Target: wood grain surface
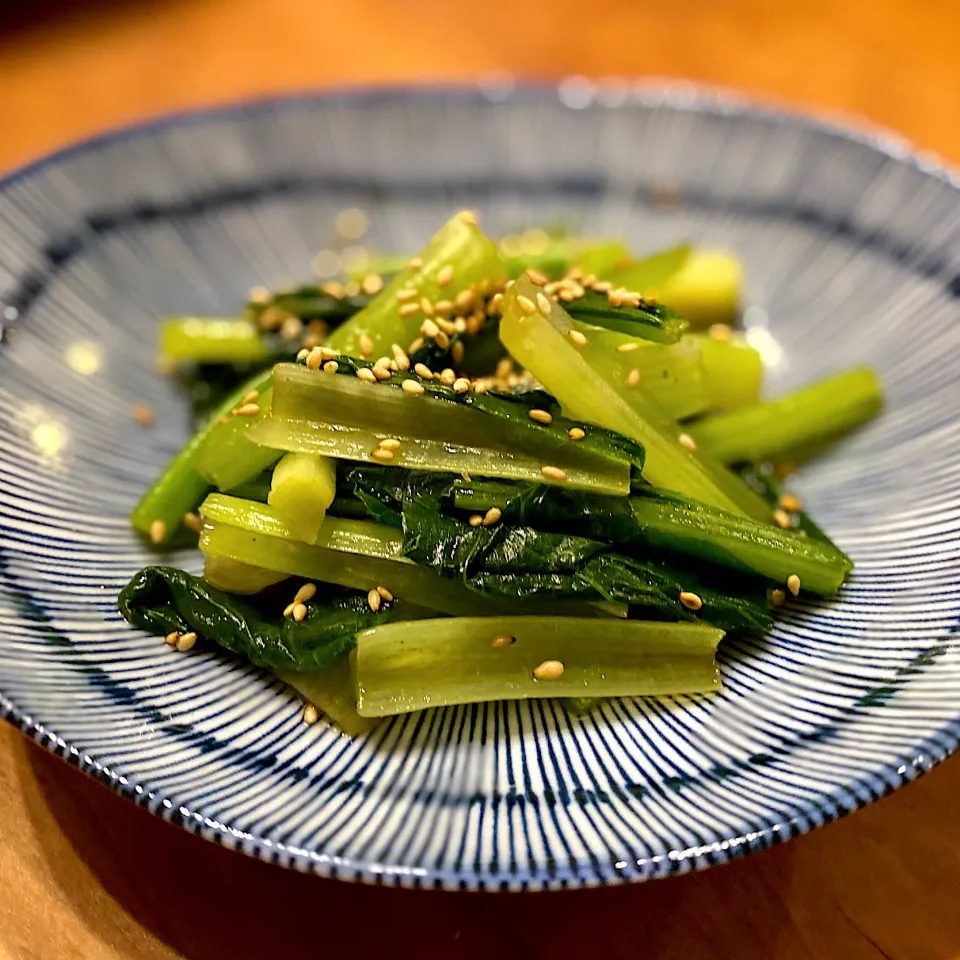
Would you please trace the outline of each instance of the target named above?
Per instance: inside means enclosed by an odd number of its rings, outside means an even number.
[[[699,874],[636,887],[520,897],[418,893],[351,886],[289,873],[217,848],[148,815],[29,743],[10,727],[0,729],[0,960],[47,958],[230,958],[328,955],[336,952],[396,958],[491,958],[797,958],[929,960],[960,958],[960,815],[960,757],[852,818],[746,860]],[[798,6],[758,0],[596,0],[592,3],[491,0],[453,4],[439,0],[145,0],[94,4],[47,1],[0,15],[0,168],[11,167],[76,138],[151,114],[276,91],[364,81],[464,79],[502,70],[539,79],[568,74],[685,76],[824,111],[860,114],[956,161],[960,158],[960,4],[953,0],[809,0]]]

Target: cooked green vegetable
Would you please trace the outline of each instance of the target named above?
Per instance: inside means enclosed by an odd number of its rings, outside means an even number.
[[[551,304],[548,315],[539,307],[531,313],[520,308],[517,297],[524,296],[534,302],[538,292],[528,280],[521,278],[506,293],[500,336],[512,356],[527,367],[557,398],[568,416],[582,417],[585,425],[594,423],[641,443],[647,452],[643,476],[650,483],[731,512],[745,514],[761,521],[769,517],[767,506],[737,477],[709,458],[693,450],[683,430],[667,417],[638,391],[638,398],[629,405],[577,349],[584,335],[574,329],[568,315],[556,304]]]
[[[287,574],[268,570],[228,558],[206,555],[204,564],[203,577],[211,586],[229,593],[242,594],[251,594],[258,593],[287,578]]]
[[[351,657],[344,657],[322,670],[308,673],[277,671],[277,676],[294,688],[331,720],[341,731],[349,736],[362,736],[378,726],[378,718],[361,717],[357,711]]]
[[[355,657],[357,711],[362,716],[386,716],[432,707],[491,700],[583,696],[627,696],[716,691],[721,683],[714,656],[722,631],[702,625],[610,621],[597,630],[597,622],[571,618],[493,617],[433,621],[372,629],[359,635]]]
[[[168,567],[147,567],[135,576],[120,594],[118,605],[123,616],[133,625],[155,635],[192,632],[248,659],[256,665],[278,670],[309,671],[322,669],[347,654],[354,645],[357,632],[397,616],[398,605],[384,602],[377,613],[370,609],[365,593],[330,591],[324,602],[310,603],[306,617],[301,623],[281,614],[288,600],[262,596],[243,599],[216,589],[201,579]]]
[[[454,300],[458,293],[482,286],[490,290],[505,280],[505,269],[495,245],[483,235],[470,215],[458,214],[449,220],[433,237],[418,257],[408,263],[370,304],[337,329],[330,337],[329,346],[341,353],[354,356],[391,356],[392,345],[397,344],[404,349],[419,336],[419,329],[425,318],[422,312],[405,314],[404,304],[415,304],[425,298],[431,303],[441,300]],[[370,348],[367,352],[361,348],[365,343]]]
[[[233,363],[264,360],[270,357],[271,353],[256,325],[244,319],[194,316],[170,318],[161,323],[159,354],[172,360],[213,363]]]
[[[336,490],[336,463],[329,459],[310,454],[287,453],[279,462],[273,472],[270,491],[267,502],[298,537],[308,543],[316,542],[327,509],[333,502]]]
[[[687,322],[667,306],[643,301],[636,307],[626,305],[614,306],[606,295],[587,288],[582,295],[565,304],[568,314],[575,319],[632,336],[666,344],[676,343],[687,328]]]
[[[628,491],[632,472],[638,473],[643,463],[643,447],[597,428],[581,443],[572,443],[568,435],[575,423],[561,418],[556,403],[540,391],[523,396],[468,392],[459,393],[438,381],[398,373],[382,384],[365,383],[354,376],[313,372],[299,365],[282,364],[275,367],[272,416],[251,429],[249,436],[267,447],[375,463],[523,479],[542,479],[614,494]],[[531,417],[531,410],[543,415],[544,422]],[[403,383],[411,384],[417,394],[410,393]],[[385,454],[383,441],[393,444]]]
[[[608,275],[601,278],[610,281],[619,287],[642,296],[662,285],[682,270],[694,253],[688,245],[680,245],[651,255],[642,259],[622,264]]]
[[[780,398],[709,417],[691,426],[689,432],[699,446],[709,450],[713,456],[729,464],[783,457],[792,458],[807,448],[826,445],[871,419],[882,407],[882,388],[873,370],[861,367],[818,382]]]
[[[732,323],[738,314],[742,279],[742,267],[735,257],[725,251],[693,250],[680,268],[662,281],[655,281],[642,291],[659,301],[668,304],[695,327],[702,328],[714,323]]]

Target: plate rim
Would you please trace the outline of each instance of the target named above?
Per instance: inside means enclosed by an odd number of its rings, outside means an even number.
[[[960,192],[960,171],[932,150],[920,149],[902,135],[861,116],[833,110],[809,112],[794,105],[724,87],[667,77],[589,79],[570,75],[552,83],[521,81],[508,74],[498,74],[476,82],[347,84],[246,97],[179,109],[118,125],[71,142],[0,173],[0,196],[23,178],[86,153],[171,128],[188,127],[294,107],[365,106],[381,102],[454,98],[497,106],[526,98],[532,101],[555,100],[573,112],[590,107],[609,109],[665,107],[677,111],[739,118],[754,117],[786,127],[822,134],[867,148]],[[892,770],[895,776],[884,780],[880,789],[853,779],[873,798],[847,809],[839,804],[825,813],[823,821],[799,826],[789,819],[754,832],[670,855],[667,870],[648,871],[649,860],[630,865],[633,869],[603,878],[577,873],[573,879],[543,877],[497,881],[479,872],[456,872],[369,861],[354,861],[276,842],[213,820],[197,809],[174,804],[146,782],[135,784],[25,712],[0,688],[0,717],[38,744],[93,779],[171,823],[232,850],[269,862],[330,878],[353,882],[464,890],[543,890],[633,883],[712,866],[709,855],[722,849],[732,859],[738,859],[839,819],[888,794],[933,768],[960,748],[960,716],[920,739],[914,754]],[[946,741],[934,746],[932,736]]]

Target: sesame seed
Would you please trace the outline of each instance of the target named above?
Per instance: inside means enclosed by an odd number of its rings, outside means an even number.
[[[149,531],[149,538],[153,544],[159,544],[165,539],[166,533],[166,525],[164,521],[160,519],[156,519],[150,524]]]
[[[281,325],[280,330],[281,337],[287,341],[293,341],[297,340],[301,337],[303,330],[303,324],[300,318],[291,316],[284,319]]]
[[[454,275],[454,268],[452,264],[447,264],[438,271],[436,279],[439,286],[444,286],[452,280]]]
[[[318,348],[321,350],[322,359],[327,360],[336,359],[339,355],[338,351],[328,347],[322,347]]]
[[[403,302],[411,300],[418,296],[418,291],[412,288],[404,288],[396,292],[396,300]]]
[[[434,302],[434,309],[436,313],[446,315],[452,313],[454,309],[454,305],[453,301],[444,299]]]
[[[376,590],[382,599],[388,602],[392,602],[394,600],[394,596],[392,592],[388,589],[381,585],[377,585]]]
[[[133,404],[131,412],[134,421],[143,426],[152,426],[155,422],[155,415],[153,410],[145,404],[141,403]]]
[[[283,616],[286,618],[292,616],[294,610],[296,606],[296,602],[292,602],[286,606],[283,612]]]
[[[251,303],[262,304],[268,303],[272,297],[271,293],[266,286],[258,285],[251,288],[249,292],[248,299]]]
[[[361,287],[364,293],[372,296],[380,292],[383,287],[383,281],[382,277],[376,274],[372,274],[365,277],[362,282]]]
[[[421,395],[425,392],[423,385],[416,380],[411,379],[407,379],[402,382],[402,389],[409,394],[416,395]]]
[[[458,219],[467,224],[476,226],[478,222],[476,213],[467,209],[460,211],[457,215]]]
[[[439,375],[440,382],[447,386],[452,386],[456,379],[456,372],[451,368],[444,368]]]
[[[564,666],[562,662],[557,660],[545,660],[536,667],[533,671],[533,677],[539,681],[550,681],[559,679],[564,674]]]
[[[366,382],[373,383],[377,382],[376,376],[370,368],[364,367],[356,369],[356,376],[357,378]]]
[[[466,470],[462,470],[460,474],[464,481],[468,483],[472,482],[469,474]]]
[[[268,306],[261,314],[259,318],[259,324],[262,330],[270,332],[275,331],[280,329],[288,314],[280,308],[276,306]]]
[[[507,379],[513,371],[514,367],[513,359],[510,357],[503,357],[497,364],[494,375],[494,379],[503,380]]]
[[[383,598],[375,587],[368,592],[367,601],[370,608],[373,612],[377,612],[380,610]]]
[[[390,379],[392,372],[389,365],[390,361],[384,358],[382,361],[377,361],[372,368],[373,374],[378,381],[385,381]]]
[[[553,419],[552,415],[547,411],[539,409],[532,409],[527,412],[531,420],[544,424],[550,425]]]
[[[339,365],[337,361],[330,360],[324,363],[323,368],[324,372],[328,374],[334,374],[339,370]]]
[[[448,334],[441,330],[437,334],[434,340],[436,344],[441,350],[445,350],[449,347],[450,341]]]
[[[802,503],[794,494],[781,494],[778,499],[779,506],[785,510],[791,512],[799,512],[802,508]]]
[[[414,372],[423,379],[432,379],[434,375],[433,371],[425,364],[421,362],[417,362],[414,366]]]
[[[259,392],[257,389],[253,389],[246,394],[242,399],[241,403],[248,403],[255,402],[259,397]]]
[[[469,519],[469,525],[473,527],[479,527],[483,522],[483,516],[479,514],[473,514]]]
[[[781,589],[774,589],[771,593],[770,600],[772,606],[782,606],[786,600],[786,593]]]
[[[432,302],[425,297],[420,300],[420,307],[425,316],[430,317],[434,315],[434,308]]]
[[[497,293],[491,298],[487,307],[487,312],[492,315],[502,313],[503,307],[503,293]]]
[[[316,347],[310,350],[305,360],[306,367],[310,370],[317,371],[323,362],[323,351],[321,347]]]
[[[225,424],[225,423],[229,422],[229,418],[225,415],[222,414],[217,417],[217,422],[221,424]]]
[[[680,592],[680,601],[683,606],[693,611],[697,611],[702,608],[703,602],[700,596],[695,593],[687,591]]]
[[[630,342],[619,345],[617,348],[617,352],[625,353],[630,352],[639,348],[639,344],[636,342]]]
[[[197,640],[197,633],[192,631],[180,635],[176,643],[176,649],[180,652],[186,652],[193,648]]]
[[[469,288],[459,292],[454,298],[454,306],[461,309],[469,308],[474,302],[476,298],[476,293],[474,289]]]
[[[468,391],[470,387],[470,381],[466,378],[461,377],[461,378],[456,379],[452,385],[454,392],[458,394],[462,394]]]
[[[441,331],[437,324],[432,319],[427,319],[421,324],[420,331],[426,338],[435,339]]]
[[[456,332],[456,326],[454,322],[448,319],[440,317],[437,317],[436,322],[440,330],[450,335]]]
[[[399,344],[393,343],[391,347],[394,359],[399,369],[404,371],[409,369],[410,363],[409,357]]]
[[[319,710],[312,704],[307,704],[304,708],[302,716],[302,721],[306,726],[311,726],[317,723],[319,719]]]
[[[324,283],[321,287],[321,292],[330,297],[336,299],[342,299],[345,292],[343,284],[335,280]]]
[[[456,317],[453,322],[454,332],[460,334],[468,333],[468,323],[466,318],[462,317]]]
[[[715,323],[710,326],[708,332],[710,338],[720,341],[730,341],[732,332],[730,325],[720,323]]]
[[[568,436],[570,440],[577,441],[583,439],[585,435],[585,431],[579,427],[573,427],[568,432]]]
[[[420,270],[423,265],[423,261],[421,257],[417,256],[408,261],[408,266],[411,270],[416,271]]]
[[[788,578],[786,584],[789,591],[795,598],[799,594],[801,583],[799,576],[795,574],[791,574]]]
[[[307,606],[301,602],[299,603],[295,603],[292,614],[293,618],[296,622],[302,622],[305,618],[307,614]]]
[[[612,307],[618,308],[622,305],[622,301],[620,296],[617,291],[610,291],[607,295],[608,301]]]
[[[305,361],[309,353],[311,348],[304,347],[297,352],[296,358],[298,362]]]
[[[691,451],[696,450],[696,444],[693,438],[688,433],[681,433],[678,437],[678,441],[682,446]]]
[[[773,511],[773,518],[775,523],[780,527],[787,530],[791,525],[790,515],[784,510],[778,508]]]
[[[418,351],[424,346],[425,342],[424,337],[419,337],[412,341],[408,348],[408,354],[414,354]]]
[[[491,507],[485,514],[482,521],[482,526],[489,527],[495,525],[501,519],[502,513],[500,509],[496,507]]]
[[[454,363],[459,366],[463,361],[465,350],[465,346],[462,341],[458,340],[451,346],[451,358]]]
[[[558,297],[562,300],[568,303],[575,299],[574,293],[570,288],[565,287],[559,290]]]
[[[395,456],[393,450],[379,446],[371,452],[371,457],[374,459],[381,462],[390,462],[394,460]]]
[[[235,414],[238,416],[245,416],[250,417],[260,415],[260,408],[258,404],[254,403],[244,403],[235,410]]]
[[[526,271],[527,276],[535,285],[542,286],[546,285],[548,282],[548,277],[534,267],[529,267]]]
[[[543,292],[537,291],[536,301],[539,308],[543,313],[549,316],[552,305],[548,297]]]
[[[474,386],[474,392],[479,395],[485,394],[487,390],[487,384],[482,381],[478,381]]]
[[[516,637],[509,635],[496,635],[491,640],[491,646],[495,648],[504,648],[516,643]]]
[[[358,341],[361,354],[363,358],[369,357],[373,353],[375,346],[371,337],[366,333],[362,333],[360,336]]]
[[[294,598],[294,604],[302,603],[304,604],[310,601],[316,595],[317,589],[316,584],[311,582],[305,582],[298,590]]]
[[[516,301],[519,308],[524,314],[531,315],[537,312],[536,303],[524,295],[518,295]]]
[[[401,445],[401,441],[396,438],[384,438],[379,441],[379,447],[386,450],[394,450],[399,449]]]
[[[602,293],[610,293],[613,288],[612,283],[605,281],[597,282],[592,284],[592,288],[595,292]]]
[[[569,338],[578,346],[582,346],[586,345],[588,341],[586,336],[580,331],[575,329],[571,329],[568,334]]]
[[[202,532],[204,525],[200,517],[195,512],[188,512],[184,514],[183,523],[187,528],[198,534]]]
[[[180,638],[180,634],[177,631],[169,633],[165,636],[165,643],[170,646],[176,646],[176,645]]]
[[[627,376],[626,381],[627,387],[632,389],[639,385],[641,378],[641,371],[637,368],[632,368]]]
[[[546,465],[548,466],[541,466],[540,471],[543,476],[553,480],[562,481],[566,479],[566,475],[565,471],[558,467]]]
[[[399,308],[398,312],[401,317],[410,317],[420,312],[420,305],[417,303],[406,303]]]

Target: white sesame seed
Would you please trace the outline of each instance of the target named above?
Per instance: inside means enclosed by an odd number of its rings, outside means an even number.
[[[563,469],[553,466],[545,465],[547,466],[541,466],[540,471],[543,476],[553,480],[562,481],[566,479],[566,474]]]
[[[378,381],[385,381],[390,379],[392,372],[389,365],[390,361],[385,359],[383,362],[378,361],[372,368],[374,375]]]
[[[432,339],[436,338],[441,331],[437,324],[432,319],[427,319],[420,325],[420,332],[426,337]]]
[[[541,271],[533,267],[528,267],[526,273],[531,282],[538,286],[545,286],[548,282],[548,277],[544,275]]]
[[[504,648],[510,646],[516,642],[516,637],[509,635],[497,635],[490,640],[492,648]]]
[[[536,301],[539,308],[543,313],[549,316],[552,306],[551,302],[547,296],[542,292],[538,291],[536,298]]]
[[[382,599],[388,602],[392,602],[394,600],[394,596],[392,592],[388,589],[381,585],[377,585],[376,590]]]
[[[568,334],[569,338],[578,346],[582,346],[586,345],[588,341],[586,336],[580,331],[575,329],[571,329]]]
[[[469,525],[473,527],[479,527],[483,522],[483,516],[479,514],[475,514],[470,516],[469,521]]]
[[[469,288],[459,292],[454,298],[454,306],[461,309],[466,309],[472,305],[476,298],[476,290]]]
[[[439,286],[444,286],[452,280],[454,275],[454,268],[452,264],[447,264],[438,271],[436,279]]]
[[[633,351],[639,348],[639,343],[635,342],[629,342],[620,345],[616,348],[618,352],[624,353]]]
[[[149,531],[149,538],[153,544],[159,544],[165,539],[166,533],[166,525],[164,521],[160,519],[156,519],[150,524]]]
[[[332,280],[324,283],[321,287],[321,292],[330,297],[336,299],[342,299],[345,293],[343,284],[336,280]]]
[[[411,379],[407,379],[402,382],[402,389],[409,394],[416,395],[421,395],[425,392],[423,386],[419,381]]]
[[[678,438],[678,441],[682,446],[691,451],[696,450],[696,444],[693,438],[688,433],[681,433]]]
[[[437,317],[436,322],[438,326],[441,330],[449,335],[451,335],[456,332],[456,326],[454,322],[448,319],[441,317]]]
[[[251,288],[249,292],[248,299],[251,303],[264,304],[269,302],[273,298],[270,291],[266,286],[258,285]]]
[[[307,606],[301,602],[295,604],[292,615],[294,620],[297,622],[302,622],[305,618],[307,614]]]
[[[701,609],[703,605],[702,599],[695,593],[687,591],[682,591],[679,598],[682,605],[688,609],[693,611],[697,611]]]
[[[424,345],[425,341],[423,337],[419,337],[412,341],[408,348],[408,353],[413,354],[420,350]]]
[[[397,291],[395,296],[397,300],[403,302],[411,300],[418,297],[418,290],[411,288],[404,288]]]
[[[461,377],[455,380],[452,386],[455,393],[462,394],[466,392],[470,389],[470,381],[466,378]]]
[[[370,356],[376,348],[372,339],[367,333],[362,333],[358,340],[361,356],[365,358]]]
[[[458,219],[467,224],[476,226],[478,222],[476,213],[473,211],[464,209],[457,214]]]
[[[297,352],[296,358],[298,362],[305,361],[309,354],[310,348],[305,347]]]
[[[242,403],[248,403],[255,402],[259,397],[259,392],[256,388],[246,393],[241,402]]]
[[[465,346],[463,341],[459,340],[451,346],[451,358],[454,364],[458,366],[462,364],[465,352]]]
[[[531,315],[537,312],[536,303],[524,295],[518,295],[516,301],[519,308],[524,314]]]
[[[795,574],[792,574],[788,577],[786,585],[791,594],[795,597],[799,594],[801,583],[799,576]]]
[[[180,652],[186,652],[193,648],[197,640],[197,633],[192,631],[180,635],[176,643],[176,649]]]
[[[434,340],[436,344],[441,350],[445,350],[449,347],[450,341],[449,335],[444,332],[445,331],[440,330],[435,337]]]
[[[410,363],[409,357],[399,344],[392,344],[391,349],[398,368],[399,369],[404,371],[409,369]]]
[[[791,522],[790,515],[783,509],[778,508],[773,511],[772,517],[774,521],[780,528],[787,529],[791,526]]]
[[[720,341],[730,341],[732,332],[730,325],[720,323],[716,323],[709,326],[708,333],[711,338]]]
[[[491,507],[486,512],[483,518],[482,523],[483,526],[488,527],[495,525],[501,519],[502,513],[500,509],[496,507]]]
[[[602,281],[592,284],[592,288],[595,292],[602,293],[609,293],[613,288],[611,283],[607,281]]]
[[[454,333],[463,334],[468,331],[468,322],[466,318],[462,317],[458,317],[453,320]]]
[[[420,304],[421,309],[425,316],[430,317],[434,315],[434,308],[432,302],[425,297],[421,299]]]
[[[771,593],[770,600],[772,606],[782,606],[786,600],[786,595],[783,589],[774,589]]]
[[[322,359],[326,361],[327,360],[336,359],[339,355],[338,351],[328,347],[320,347]]]
[[[444,300],[439,300],[434,303],[434,310],[436,314],[448,315],[454,310],[454,303],[450,300],[442,299]]]
[[[296,606],[296,602],[292,602],[286,606],[283,612],[283,616],[286,618],[291,617]]]
[[[585,435],[585,431],[578,427],[572,427],[568,432],[568,436],[570,440],[577,441],[583,439]]]
[[[447,386],[452,386],[456,379],[456,374],[452,368],[445,368],[439,375],[440,382]]]
[[[356,370],[356,377],[361,380],[371,383],[377,382],[376,376],[370,368],[365,367],[361,367]]]
[[[175,646],[180,638],[179,632],[174,632],[168,633],[165,637],[165,643],[170,646]]]
[[[317,723],[319,719],[319,710],[312,704],[307,704],[304,708],[302,716],[302,720],[305,725],[311,726]]]
[[[539,409],[532,409],[528,411],[529,418],[540,423],[548,425],[551,424],[553,419],[551,414],[547,411]]]
[[[154,412],[148,405],[141,403],[135,403],[131,409],[131,413],[133,420],[142,426],[152,426],[155,422],[155,416]]]
[[[362,282],[361,287],[364,293],[372,296],[380,292],[383,287],[383,280],[381,276],[376,274],[372,274],[365,277]]]
[[[398,312],[401,317],[410,317],[420,312],[420,305],[417,303],[406,303],[399,308]]]
[[[316,594],[317,590],[316,583],[308,582],[300,586],[294,598],[294,605],[301,603],[305,604],[311,600]]]
[[[394,450],[399,449],[401,445],[401,441],[396,438],[384,438],[379,441],[379,447],[386,450]]]
[[[503,307],[503,293],[497,293],[491,298],[487,307],[487,312],[493,315],[502,313]]]
[[[641,378],[641,371],[637,368],[632,368],[628,374],[626,380],[626,384],[628,388],[634,388],[639,385]]]
[[[325,373],[330,374],[334,374],[339,370],[339,365],[337,361],[330,360],[323,364],[323,369]]]
[[[417,256],[408,261],[408,266],[411,270],[416,271],[420,270],[423,265],[422,257]]]
[[[200,517],[195,513],[191,511],[186,513],[183,518],[183,524],[189,529],[198,534],[203,531],[204,524]]]
[[[423,379],[432,379],[434,375],[433,371],[425,364],[421,362],[417,362],[414,366],[414,372]]]
[[[779,496],[778,503],[781,508],[789,512],[799,512],[802,508],[802,503],[795,495],[787,493]]]
[[[254,403],[246,403],[237,408],[235,412],[237,416],[258,416],[260,412],[260,408],[258,404]]]
[[[395,456],[394,452],[390,449],[379,446],[372,451],[371,456],[374,459],[381,462],[390,462],[394,460]]]
[[[368,592],[367,599],[369,607],[373,612],[377,612],[380,610],[383,598],[375,587]]]
[[[475,383],[473,388],[475,393],[479,395],[485,394],[487,390],[487,385],[484,381],[479,381]]]
[[[539,681],[551,681],[559,679],[564,674],[564,666],[562,662],[557,660],[545,660],[536,667],[533,671],[533,677]]]
[[[301,337],[303,330],[303,324],[299,317],[290,316],[283,320],[280,329],[281,338],[287,341],[294,341]]]
[[[309,370],[318,370],[323,361],[323,350],[319,347],[314,347],[308,354],[305,361],[306,365]]]

